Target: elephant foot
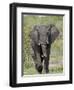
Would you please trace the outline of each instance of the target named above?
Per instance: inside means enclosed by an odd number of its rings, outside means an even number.
[[[36,68],[39,74],[40,73],[41,75],[43,67],[42,65],[37,66],[39,65],[36,65]]]
[[[49,73],[49,70],[46,70],[46,73]]]

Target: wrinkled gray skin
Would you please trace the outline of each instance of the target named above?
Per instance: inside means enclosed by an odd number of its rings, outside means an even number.
[[[30,34],[31,41],[32,51],[31,50],[32,55],[35,65],[36,70],[40,73],[42,73],[43,67],[46,73],[50,72],[49,71],[49,61],[50,51],[51,45],[55,40],[59,34],[59,32],[57,28],[55,27],[57,26],[51,25],[46,26],[48,25],[35,25],[33,28],[32,32]],[[44,65],[43,63],[44,60]]]

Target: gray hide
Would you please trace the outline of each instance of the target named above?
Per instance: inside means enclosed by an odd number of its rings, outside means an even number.
[[[32,55],[35,65],[36,69],[39,73],[43,73],[42,72],[43,67],[45,71],[47,74],[49,71],[49,61],[50,51],[51,45],[56,39],[59,34],[59,32],[56,26],[54,25],[35,25],[33,28],[32,32],[30,33],[31,41],[32,51]],[[44,65],[43,63],[44,60]]]

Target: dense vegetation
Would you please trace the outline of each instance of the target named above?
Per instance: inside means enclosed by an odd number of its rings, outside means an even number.
[[[59,37],[58,37],[52,45],[51,49],[50,62],[49,68],[50,72],[48,73],[62,73],[63,71],[63,62],[62,64],[63,60],[63,16],[46,16],[32,15],[25,15],[27,16],[23,15],[23,19],[22,32],[23,37],[22,35],[23,42],[22,43],[23,47],[22,51],[23,61],[23,74],[26,75],[36,74],[37,72],[34,67],[33,59],[32,59],[30,51],[31,50],[30,41],[30,37],[29,35],[31,30],[32,32],[32,27],[36,24],[43,24],[47,25],[52,24],[56,25],[56,26],[58,29],[60,33]]]

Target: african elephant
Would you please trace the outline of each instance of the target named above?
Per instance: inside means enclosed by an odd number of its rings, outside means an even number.
[[[35,65],[35,67],[39,74],[40,73],[41,74],[44,67],[45,74],[46,73],[50,72],[49,71],[49,61],[50,53],[51,45],[56,39],[59,34],[59,32],[56,26],[51,24],[52,25],[35,25],[34,24],[33,29],[30,34],[31,41],[32,51],[31,51],[32,53],[32,57],[34,61]]]

